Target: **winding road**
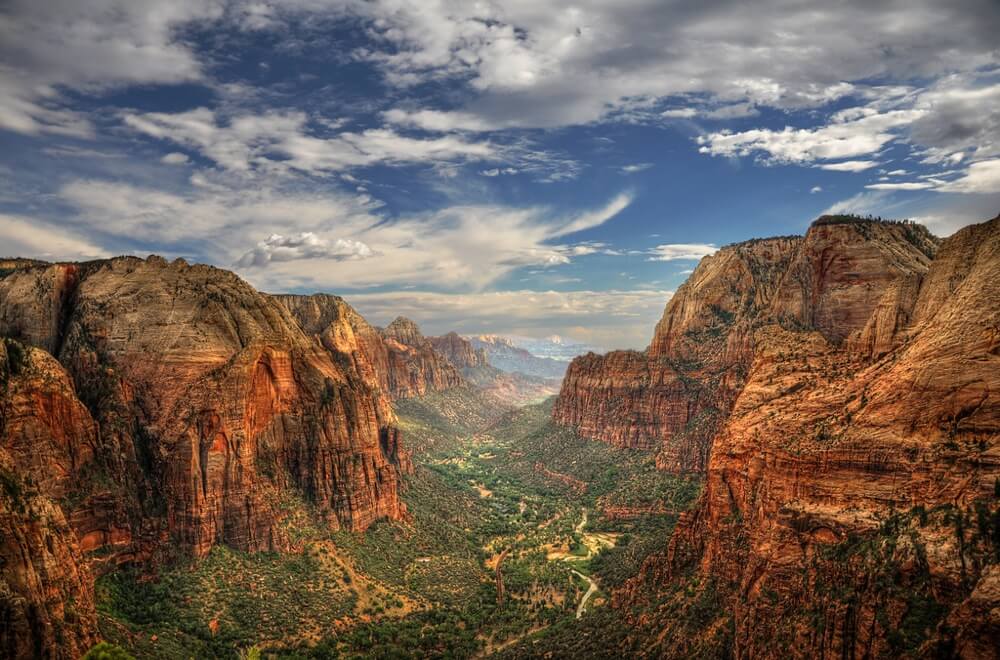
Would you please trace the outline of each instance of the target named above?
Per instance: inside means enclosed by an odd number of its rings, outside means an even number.
[[[576,618],[580,619],[585,611],[586,603],[598,588],[594,580],[588,576],[574,569],[570,569],[572,573],[587,581],[590,586],[581,599],[576,611]],[[579,535],[582,534],[587,523],[587,511],[585,507],[582,511],[582,519],[575,529],[575,533]],[[593,554],[591,549],[588,545],[588,553],[586,559],[589,559]]]
[[[581,599],[576,611],[576,618],[580,619],[585,611],[586,604],[590,597],[596,592],[598,588],[594,580],[574,569],[571,569],[572,572],[585,580],[589,583],[589,588]]]

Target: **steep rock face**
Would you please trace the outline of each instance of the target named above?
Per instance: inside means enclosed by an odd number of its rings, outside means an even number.
[[[12,658],[79,657],[96,641],[97,631],[90,572],[80,553],[77,538],[57,502],[73,492],[73,483],[92,460],[95,426],[87,410],[76,399],[71,382],[59,364],[46,353],[11,340],[0,340],[0,656]]]
[[[59,340],[40,332],[29,336],[41,347],[61,346],[59,358],[73,376],[77,389],[101,429],[97,453],[115,488],[100,487],[98,479],[68,513],[86,549],[94,550],[127,538],[131,553],[156,542],[164,531],[199,556],[220,541],[248,551],[284,547],[279,514],[273,505],[285,488],[294,488],[328,514],[331,523],[360,531],[378,517],[398,517],[403,513],[398,496],[399,439],[390,412],[362,371],[349,364],[335,364],[326,351],[304,335],[286,309],[227,271],[152,258],[145,261],[126,257],[92,265],[76,285],[68,313],[64,308]],[[39,289],[21,283],[27,277],[50,282],[63,265],[22,271],[0,281],[0,298],[9,307],[54,306],[55,298],[24,299]]]
[[[472,342],[460,336],[455,331],[443,336],[428,338],[436,352],[444,357],[457,368],[464,380],[502,401],[516,405],[523,405],[540,401],[558,392],[558,383],[552,379],[545,379],[517,372],[505,372],[492,365],[484,348],[475,348]]]
[[[273,297],[287,307],[306,334],[317,337],[324,348],[339,359],[350,361],[365,378],[376,384],[387,410],[392,399],[420,396],[428,392],[446,389],[462,384],[461,374],[446,356],[437,351],[432,340],[425,337],[413,321],[400,317],[383,330],[373,327],[340,297],[323,294],[307,295],[279,295]]]
[[[1000,551],[1000,423],[1000,218],[964,229],[945,241],[926,267],[924,233],[907,225],[821,223],[810,231],[772,303],[774,312],[753,333],[752,357],[745,382],[713,442],[705,491],[696,508],[682,517],[665,555],[648,560],[641,575],[616,594],[616,602],[629,608],[639,625],[660,622],[662,638],[682,641],[654,651],[674,658],[724,647],[742,657],[857,657],[922,656],[997,657],[1000,641],[996,564]],[[802,273],[827,273],[832,281],[810,280],[802,287]],[[699,620],[699,635],[683,628],[692,616]],[[830,232],[855,232],[873,245]],[[850,273],[864,273],[870,285],[861,287]],[[663,593],[673,593],[668,605],[653,606]],[[678,583],[696,595],[690,599],[677,590]]]
[[[901,289],[910,294],[921,276],[925,273],[938,244],[922,225],[899,223],[861,222],[823,217],[812,225],[804,243],[787,269],[772,310],[779,319],[790,319],[802,327],[814,328],[835,345],[865,327],[876,307],[883,303],[897,311]],[[897,325],[907,320],[892,318]],[[880,318],[881,326],[886,326],[886,319]]]
[[[0,296],[0,329],[5,336],[17,338],[42,348],[52,354],[58,354],[67,312],[79,280],[81,267],[76,264],[59,264],[47,267],[42,264],[35,265],[18,260],[11,263],[13,272],[3,279],[4,296]]]
[[[491,366],[484,350],[474,348],[471,343],[454,332],[442,336],[429,338],[430,343],[437,352],[442,355],[453,365],[460,370],[481,368]]]
[[[290,311],[304,333],[318,339],[319,343],[338,361],[347,361],[377,391],[381,412],[388,418],[392,417],[391,402],[392,384],[395,380],[390,373],[389,350],[380,332],[370,324],[340,297],[328,294],[298,295],[285,294],[273,296]]]
[[[568,370],[552,415],[557,423],[574,427],[581,435],[606,441],[616,446],[659,450],[658,463],[665,469],[676,471],[703,471],[707,458],[710,438],[718,420],[726,414],[742,382],[752,350],[752,331],[762,311],[768,308],[788,264],[802,241],[798,238],[779,238],[753,241],[730,246],[705,259],[671,299],[646,352],[616,351],[600,356],[592,354],[575,359]]]
[[[388,366],[387,373],[389,390],[397,399],[423,395],[429,391],[437,391],[459,386],[463,381],[459,370],[434,349],[432,342],[424,337],[415,322],[400,316],[387,326],[382,332],[388,352]]]

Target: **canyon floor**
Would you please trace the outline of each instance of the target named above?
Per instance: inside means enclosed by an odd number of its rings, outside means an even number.
[[[651,453],[614,449],[551,424],[551,400],[510,410],[473,388],[462,387],[397,402],[400,425],[414,454],[415,471],[405,482],[406,520],[379,522],[363,534],[331,530],[304,501],[282,501],[288,532],[298,550],[290,554],[245,554],[218,545],[205,560],[168,566],[156,575],[120,571],[100,578],[96,589],[102,635],[141,657],[234,656],[252,646],[280,657],[522,657],[556,651],[586,650],[592,656],[625,643],[617,611],[607,606],[610,591],[638,572],[641,562],[664,544],[680,512],[695,500],[702,484],[698,478],[675,477],[656,470]]]

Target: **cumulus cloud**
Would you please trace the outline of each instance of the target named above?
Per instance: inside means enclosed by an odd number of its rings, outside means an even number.
[[[668,261],[692,259],[700,259],[717,251],[719,247],[709,244],[663,244],[657,246],[648,252],[653,256],[648,257],[647,261]]]
[[[823,187],[816,185],[818,186],[813,186],[810,190],[810,194],[815,194],[823,191]]]
[[[367,245],[360,241],[339,238],[331,242],[318,236],[312,232],[303,232],[293,236],[271,235],[242,257],[238,263],[242,266],[265,266],[271,262],[290,261],[305,259],[327,259],[337,261],[351,259],[364,259],[374,256],[373,250]]]
[[[4,214],[0,214],[0,242],[3,246],[1,256],[15,256],[35,258],[52,261],[73,260],[86,260],[109,256],[108,251],[65,227],[53,225],[35,218],[29,218]]]

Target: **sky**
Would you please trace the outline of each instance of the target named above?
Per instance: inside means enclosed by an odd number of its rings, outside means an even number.
[[[757,237],[802,233],[822,213],[849,212],[919,220],[940,236],[1000,213],[1000,3],[995,0],[918,0],[834,2],[625,0],[564,2],[455,0],[4,0],[0,5],[0,255],[65,260],[152,253],[230,268],[264,292],[339,293],[377,325],[404,313],[430,333],[557,335],[608,348],[644,348],[670,296],[702,258],[725,244]]]

